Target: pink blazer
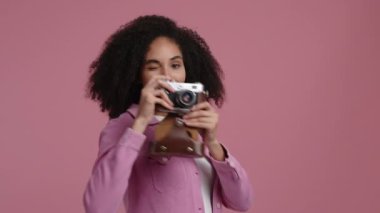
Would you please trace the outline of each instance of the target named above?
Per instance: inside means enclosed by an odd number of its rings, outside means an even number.
[[[109,120],[100,134],[98,155],[93,167],[91,176],[87,184],[83,197],[84,207],[87,213],[116,213],[120,205],[124,201],[127,211],[133,213],[190,213],[203,212],[203,203],[200,186],[201,180],[194,159],[190,158],[173,157],[169,158],[163,157],[151,158],[148,153],[149,143],[153,138],[154,128],[158,122],[154,117],[143,135],[139,134],[130,128],[138,109],[138,105],[134,105],[117,118]],[[223,205],[228,208],[240,211],[247,211],[252,203],[252,190],[246,173],[239,163],[230,153],[224,162],[215,160],[206,154],[216,174],[213,186],[212,199],[213,213],[220,213]]]

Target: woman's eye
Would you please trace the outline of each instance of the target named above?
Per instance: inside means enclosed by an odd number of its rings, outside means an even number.
[[[155,70],[159,67],[149,67],[146,69],[151,70]]]
[[[177,69],[181,67],[181,64],[174,64],[171,66],[175,69]]]

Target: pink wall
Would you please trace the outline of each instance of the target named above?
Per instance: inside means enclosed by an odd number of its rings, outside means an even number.
[[[355,213],[360,212],[373,213],[380,212],[380,157],[379,153],[380,147],[380,1],[374,0],[325,0],[319,1],[287,0],[227,1],[121,1],[61,1],[57,4],[50,1],[30,1],[26,3],[2,0],[0,4],[1,37],[0,42],[0,212],[34,212],[77,213],[82,212],[82,194],[96,156],[99,133],[106,121],[106,115],[100,113],[96,104],[84,98],[84,88],[87,77],[87,67],[98,53],[107,36],[122,24],[138,15],[156,13],[170,16],[182,24],[196,29],[206,39],[225,70],[228,95],[228,100],[221,111],[220,138],[241,161],[250,175],[256,194],[256,203],[249,212],[262,213],[292,213],[296,212],[319,213]]]

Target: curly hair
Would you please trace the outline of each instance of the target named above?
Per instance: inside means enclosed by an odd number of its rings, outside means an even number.
[[[222,105],[225,97],[225,90],[222,82],[223,72],[219,64],[212,54],[209,47],[203,38],[195,31],[185,27],[178,26],[175,21],[163,16],[153,15],[141,16],[122,26],[108,38],[104,45],[103,50],[97,58],[91,63],[89,71],[90,75],[86,88],[86,96],[99,103],[102,112],[107,111],[110,119],[115,118],[124,112],[134,103],[138,103],[142,87],[141,78],[142,69],[146,54],[150,45],[155,38],[162,36],[169,38],[178,45],[183,57],[186,74],[185,82],[201,82],[209,94],[209,99],[212,99],[219,108]]]

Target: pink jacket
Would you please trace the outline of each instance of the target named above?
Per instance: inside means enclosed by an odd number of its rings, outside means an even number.
[[[84,206],[87,213],[116,213],[122,201],[124,201],[127,211],[133,213],[188,213],[203,212],[203,204],[200,186],[200,177],[194,160],[190,158],[173,157],[169,158],[161,157],[153,158],[148,155],[149,142],[152,141],[154,129],[158,122],[154,117],[143,135],[139,134],[130,128],[138,109],[138,105],[133,105],[131,108],[117,118],[109,120],[100,135],[98,155],[92,170],[92,174],[86,187],[83,197]],[[215,171],[215,177],[213,188],[212,203],[213,213],[221,212],[222,204],[228,208],[240,211],[247,211],[252,201],[252,191],[247,175],[236,159],[229,153],[224,162],[215,160],[211,157],[207,156]]]

